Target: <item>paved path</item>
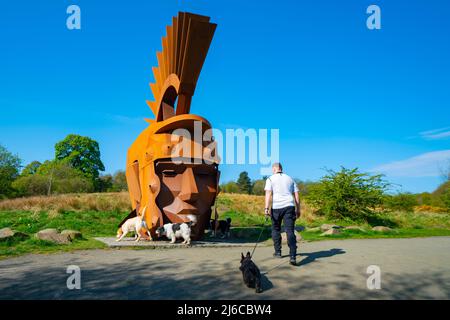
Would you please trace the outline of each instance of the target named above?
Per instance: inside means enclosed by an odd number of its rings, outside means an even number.
[[[333,240],[300,244],[299,267],[288,265],[288,258],[277,260],[272,258],[272,247],[261,247],[256,250],[254,259],[264,274],[264,293],[258,294],[245,287],[238,269],[241,250],[249,248],[189,248],[142,250],[119,249],[93,250],[45,255],[29,255],[0,261],[0,299],[99,299],[249,299],[423,299],[450,299],[450,237],[437,237],[433,238],[353,240]],[[67,265],[78,265],[81,269],[82,290],[67,290],[66,285],[66,269]],[[381,290],[368,290],[366,284],[368,265],[378,265],[381,269]]]
[[[124,239],[118,242],[115,237],[97,237],[95,239],[104,243],[109,247],[115,248],[119,248],[124,247],[133,248],[162,249],[185,248],[186,246],[180,240],[173,244],[168,241],[142,241],[136,242],[133,237],[124,238]],[[254,247],[256,242],[245,242],[240,239],[237,241],[228,240],[224,240],[216,239],[218,240],[198,241],[192,241],[192,246],[199,247],[210,247],[214,248],[223,247]],[[268,245],[262,243],[259,245]]]

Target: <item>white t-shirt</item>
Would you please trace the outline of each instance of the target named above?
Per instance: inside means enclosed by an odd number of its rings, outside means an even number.
[[[284,208],[290,206],[295,206],[295,203],[293,193],[298,192],[298,188],[296,184],[293,179],[289,176],[283,173],[276,173],[268,178],[266,181],[265,188],[266,191],[272,191],[272,209],[279,209]]]

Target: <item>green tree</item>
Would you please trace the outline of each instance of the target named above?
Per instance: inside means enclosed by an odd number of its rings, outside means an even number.
[[[25,166],[21,173],[21,176],[32,175],[36,173],[38,169],[42,164],[42,163],[38,161],[34,161]]]
[[[298,179],[294,179],[295,183],[296,183],[299,190],[299,193],[304,196],[308,195],[310,188],[315,184],[317,184],[317,182],[307,181],[303,181]]]
[[[450,190],[450,181],[447,181],[438,186],[436,190],[432,192],[432,204],[433,206],[444,207],[446,206],[445,200],[447,192]]]
[[[129,189],[128,188],[125,171],[119,170],[114,174],[113,178],[112,191],[126,191]]]
[[[84,137],[79,135],[71,134],[66,137],[66,138],[55,145],[55,159],[67,161],[72,167],[82,172],[86,177],[95,181],[99,176],[99,172],[105,170],[104,164],[102,162],[100,156],[100,150],[98,142],[88,137]]]
[[[0,198],[10,197],[14,195],[14,189],[11,183],[18,177],[21,164],[21,160],[18,156],[11,153],[4,147],[0,144]]]
[[[21,195],[42,195],[91,192],[94,190],[92,181],[88,178],[86,178],[82,172],[74,168],[68,163],[64,161],[45,161],[37,170],[35,174],[29,175],[23,175],[13,182],[13,185]]]
[[[383,195],[389,184],[383,180],[382,175],[373,175],[359,172],[358,168],[352,169],[347,169],[341,166],[341,171],[337,172],[331,170],[327,170],[328,174],[321,178],[320,183],[311,186],[307,200],[321,212],[332,218],[344,218],[357,219],[367,218],[377,206],[381,205],[383,201]]]
[[[230,182],[220,185],[220,190],[225,193],[238,193],[240,192],[239,187],[236,182],[230,181],[232,182]]]
[[[100,175],[97,179],[96,187],[97,191],[102,192],[106,192],[111,191],[111,190],[113,186],[113,176],[110,174],[106,174],[108,175]]]
[[[251,190],[252,186],[251,180],[249,177],[247,172],[245,171],[240,173],[238,178],[237,182],[236,182],[239,188],[240,193],[249,194],[251,194]]]

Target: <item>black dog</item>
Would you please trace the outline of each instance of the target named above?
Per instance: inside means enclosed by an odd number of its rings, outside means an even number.
[[[241,252],[241,265],[239,268],[242,272],[244,283],[250,288],[256,288],[256,293],[261,293],[262,291],[261,280],[261,276],[259,268],[256,265],[251,259],[250,252],[247,252],[247,255],[245,257]]]
[[[222,236],[222,238],[229,238],[230,236],[231,218],[227,218],[226,220],[218,220],[217,223],[218,224],[217,229],[219,232],[219,229]],[[212,233],[215,238],[216,234],[216,220],[211,220],[210,223],[210,230],[212,230]]]

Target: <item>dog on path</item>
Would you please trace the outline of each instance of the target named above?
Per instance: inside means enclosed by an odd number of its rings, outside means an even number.
[[[216,230],[220,231],[221,237],[222,238],[229,238],[230,236],[231,218],[227,218],[226,220],[217,220],[217,224],[216,225],[216,220],[212,219],[210,222],[210,230],[212,230],[212,233],[213,237],[216,237]],[[217,225],[217,230],[216,228]]]
[[[248,251],[245,257],[241,252],[241,265],[239,268],[242,273],[244,283],[250,288],[255,288],[256,293],[261,293],[262,291],[261,278],[261,274],[259,269],[256,265],[251,259],[250,251],[249,253]]]
[[[171,240],[170,244],[171,243],[175,243],[177,238],[183,238],[184,240],[182,244],[190,245],[191,241],[190,234],[191,236],[191,226],[193,223],[193,221],[185,223],[168,223],[161,227],[157,228],[156,233],[158,237],[165,236]]]
[[[124,222],[120,228],[118,229],[116,237],[118,242],[122,240],[129,232],[135,232],[135,241],[138,242],[141,238],[141,228],[142,230],[143,228],[150,238],[151,240],[151,236],[146,224],[144,218],[146,208],[145,206],[140,217],[138,214],[136,217],[131,218]]]

